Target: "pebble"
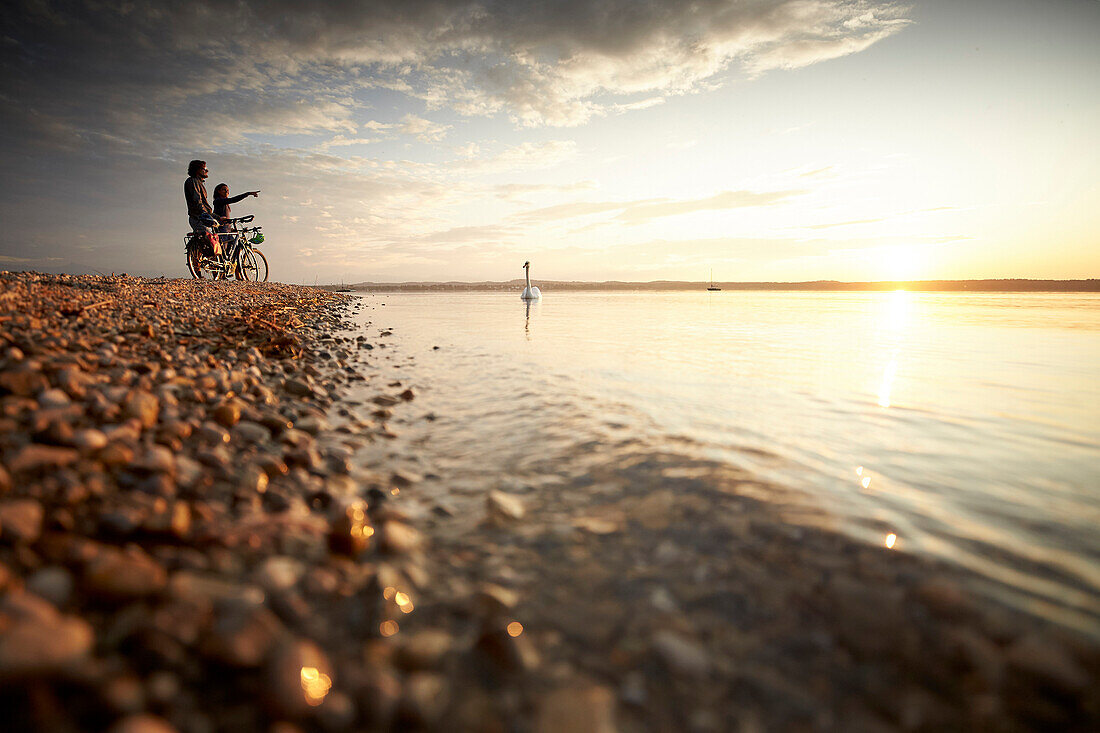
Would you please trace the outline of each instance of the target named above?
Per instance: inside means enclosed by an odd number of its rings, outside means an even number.
[[[556,690],[543,697],[539,704],[534,729],[536,733],[557,733],[563,731],[574,733],[613,733],[617,730],[614,719],[614,696],[608,688],[598,685],[566,687]]]
[[[71,403],[69,396],[65,391],[55,388],[44,390],[39,394],[38,399],[39,404],[46,408],[64,407]]]
[[[36,542],[41,533],[43,520],[43,507],[38,501],[31,499],[18,499],[0,502],[0,541],[11,543],[25,543],[30,544]]]
[[[94,637],[92,628],[88,622],[78,617],[61,615],[47,602],[28,593],[12,590],[0,603],[0,663],[0,680],[21,679],[30,676],[47,675],[63,671],[84,659],[91,650]]]
[[[10,470],[15,473],[27,472],[42,469],[54,469],[71,464],[79,458],[78,451],[68,448],[49,446],[32,443],[23,447],[9,464]]]
[[[405,671],[438,669],[453,646],[453,639],[448,632],[438,629],[430,629],[417,632],[404,637],[401,642],[395,655],[395,664],[401,669]]]
[[[384,521],[381,527],[381,549],[385,552],[393,554],[408,554],[416,551],[422,546],[422,539],[419,533],[407,524],[394,520]]]
[[[233,433],[246,443],[253,444],[259,444],[269,440],[271,437],[271,433],[269,429],[263,425],[252,421],[242,420],[234,426]]]
[[[236,425],[241,420],[242,404],[239,400],[228,400],[218,405],[213,411],[214,420],[225,428],[231,428]]]
[[[118,721],[108,729],[108,733],[177,733],[177,729],[160,717],[148,714],[138,714],[125,717]]]
[[[1076,693],[1082,691],[1088,685],[1089,675],[1056,640],[1036,634],[1030,634],[1016,641],[1006,652],[1006,659],[1010,671],[1034,682],[1049,686],[1056,690],[1068,693]]]
[[[113,549],[106,549],[91,563],[85,572],[83,582],[89,593],[108,600],[125,601],[143,598],[157,593],[164,589],[167,583],[167,572],[158,562],[141,551],[136,549],[121,551]]]
[[[294,587],[303,576],[305,568],[302,562],[294,558],[282,556],[273,556],[264,560],[256,570],[253,576],[255,582],[268,593],[277,593],[284,592]]]
[[[122,413],[123,417],[138,419],[143,427],[147,429],[152,428],[156,425],[160,407],[158,398],[148,391],[135,389],[130,391],[126,396],[122,406]]]
[[[487,494],[486,505],[490,518],[500,520],[518,520],[524,518],[525,510],[523,503],[518,497],[499,491],[493,490]]]
[[[706,652],[697,644],[670,631],[661,631],[654,636],[652,646],[657,655],[671,671],[694,678],[702,678],[707,676],[711,669],[711,662]]]
[[[278,640],[285,632],[282,624],[274,614],[262,606],[244,602],[222,603],[211,628],[200,646],[204,655],[223,664],[240,668],[255,668],[260,666]]]
[[[84,453],[101,449],[107,445],[108,441],[106,436],[102,431],[94,429],[82,429],[74,432],[71,445]]]
[[[440,675],[428,672],[415,672],[406,678],[398,708],[398,716],[403,726],[416,727],[431,727],[439,723],[449,703],[449,694],[446,680]]]
[[[37,570],[28,577],[26,583],[27,590],[45,599],[55,606],[60,608],[68,605],[72,597],[75,583],[73,576],[66,568],[58,566],[49,566]]]
[[[474,599],[476,609],[483,616],[491,617],[510,613],[517,603],[519,598],[518,594],[514,591],[495,584],[485,583],[479,587]]]

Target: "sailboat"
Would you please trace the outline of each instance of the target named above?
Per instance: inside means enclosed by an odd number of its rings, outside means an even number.
[[[711,269],[711,275],[709,284],[707,288],[708,291],[721,291],[721,288],[716,286],[713,279],[713,269]]]

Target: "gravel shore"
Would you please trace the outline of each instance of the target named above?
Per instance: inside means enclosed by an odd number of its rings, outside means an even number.
[[[417,395],[405,383],[381,381],[372,363],[386,352],[386,332],[357,324],[364,300],[305,286],[0,272],[0,699],[7,729],[140,731],[457,730],[497,731],[790,730],[1094,730],[1100,727],[1100,650],[1094,637],[1053,627],[974,596],[959,573],[882,547],[868,547],[826,530],[793,524],[760,496],[777,492],[741,476],[705,475],[646,486],[628,466],[609,466],[594,484],[528,494],[426,495],[447,480],[365,463],[356,452],[398,436],[389,423],[408,416]]]

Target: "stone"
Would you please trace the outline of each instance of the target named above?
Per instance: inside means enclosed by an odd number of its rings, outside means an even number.
[[[395,654],[395,664],[404,671],[425,670],[439,669],[446,655],[452,650],[453,640],[450,634],[444,630],[428,629],[404,636]]]
[[[92,647],[94,636],[91,625],[80,617],[60,615],[52,605],[27,592],[11,591],[0,603],[0,663],[0,680],[13,680],[33,676],[52,675],[86,659]]]
[[[44,390],[39,394],[38,399],[39,404],[46,408],[65,407],[71,403],[69,396],[65,391],[55,388]]]
[[[41,534],[44,513],[41,503],[32,499],[18,499],[0,502],[0,540],[9,543],[35,543]]]
[[[265,597],[263,591],[255,585],[225,579],[209,574],[202,574],[188,570],[179,570],[174,572],[168,585],[168,592],[171,597],[183,601],[199,600],[207,604],[235,604],[256,605],[263,604]]]
[[[305,567],[302,562],[294,558],[282,556],[275,556],[265,559],[253,574],[254,582],[269,593],[280,593],[292,589],[304,575]]]
[[[177,733],[177,729],[162,718],[149,714],[135,714],[126,717],[118,721],[108,729],[108,733]]]
[[[0,372],[0,390],[21,397],[32,397],[37,393],[48,388],[49,384],[47,379],[39,370],[21,369],[17,371],[6,371]]]
[[[79,452],[70,448],[49,446],[33,443],[23,447],[9,465],[10,470],[14,473],[27,472],[48,469],[55,469],[71,464],[79,458]]]
[[[949,618],[960,618],[972,610],[972,603],[969,597],[958,584],[943,579],[933,578],[921,583],[915,590],[916,597],[936,615]]]
[[[305,381],[297,379],[289,379],[284,382],[284,389],[291,395],[302,397],[313,396],[313,387]]]
[[[499,491],[493,490],[487,495],[486,506],[491,519],[508,521],[521,519],[525,514],[525,509],[523,503],[518,497]]]
[[[440,675],[427,672],[416,672],[406,678],[398,708],[398,720],[405,726],[414,727],[433,727],[440,722],[449,702],[448,686],[445,679]]]
[[[1090,676],[1074,659],[1057,640],[1037,634],[1030,634],[1014,642],[1005,654],[1010,674],[1015,674],[1019,679],[1032,681],[1065,693],[1076,693],[1084,690],[1089,683]]]
[[[73,447],[83,452],[88,452],[98,450],[104,448],[108,442],[106,435],[102,431],[94,429],[82,429],[74,432],[72,443]]]
[[[232,399],[221,403],[213,409],[213,417],[215,421],[224,427],[231,428],[236,425],[241,420],[242,408],[242,404],[240,400]]]
[[[314,436],[332,429],[329,423],[324,418],[317,416],[309,416],[299,420],[295,423],[295,427],[300,430]]]
[[[56,607],[63,607],[67,606],[72,597],[75,582],[72,574],[66,568],[58,566],[48,566],[35,571],[26,579],[26,587],[28,591],[47,600]]]
[[[176,469],[176,464],[175,457],[169,449],[161,445],[150,446],[141,458],[134,466],[140,470],[152,473],[157,473],[174,474]]]
[[[409,488],[423,480],[423,477],[410,471],[402,470],[395,470],[391,475],[391,483],[395,486],[402,489]]]
[[[507,614],[516,606],[519,597],[516,592],[496,584],[484,583],[478,589],[474,599],[476,609],[481,615],[490,617]]]
[[[122,416],[126,418],[136,418],[144,428],[149,429],[156,425],[160,409],[160,403],[156,396],[146,390],[134,389],[127,394],[122,404]]]
[[[711,663],[707,654],[699,645],[671,631],[661,631],[654,636],[652,646],[658,657],[672,672],[690,677],[701,678],[709,674],[711,667]]]
[[[204,470],[201,464],[188,456],[178,454],[175,458],[175,469],[176,481],[178,485],[184,488],[190,488],[196,484],[203,475]]]
[[[145,696],[143,687],[140,680],[134,674],[122,674],[109,679],[101,686],[100,693],[101,697],[113,711],[123,714],[132,714],[140,712],[145,706]]]
[[[247,444],[257,444],[265,442],[271,438],[271,433],[268,428],[256,422],[242,420],[235,425],[232,432]]]
[[[190,506],[185,501],[175,501],[168,507],[151,515],[144,523],[143,529],[152,535],[180,539],[186,538],[191,529],[192,513]]]
[[[215,616],[214,622],[200,645],[202,653],[207,657],[226,665],[239,668],[255,668],[261,665],[277,641],[285,632],[282,624],[274,614],[262,606],[248,603],[222,603]]]
[[[421,534],[405,523],[393,520],[382,522],[380,534],[380,549],[390,554],[408,554],[419,549],[422,543]]]
[[[88,592],[104,599],[116,601],[127,601],[143,598],[158,593],[164,589],[167,583],[167,572],[157,561],[136,548],[125,551],[111,549],[103,551],[91,562],[84,574],[83,582]]]
[[[562,687],[543,697],[539,704],[534,729],[535,733],[557,733],[561,731],[570,731],[570,733],[613,733],[617,730],[614,720],[614,696],[608,688],[598,685]]]

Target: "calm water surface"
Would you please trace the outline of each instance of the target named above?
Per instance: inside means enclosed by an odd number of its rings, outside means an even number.
[[[458,486],[540,485],[586,478],[598,463],[662,453],[727,464],[750,472],[763,482],[796,489],[838,529],[871,543],[896,535],[896,549],[948,559],[988,579],[984,591],[1059,621],[1100,634],[1100,296],[1091,294],[762,293],[726,291],[717,293],[638,293],[552,292],[528,308],[515,293],[409,294],[366,295],[364,320],[393,329],[394,350],[372,352],[392,376],[417,387],[416,411],[437,415],[435,422],[414,421],[403,431],[424,464]]]

